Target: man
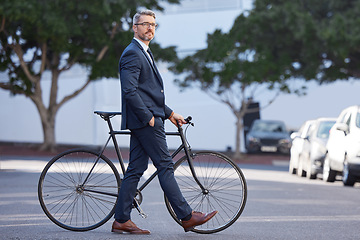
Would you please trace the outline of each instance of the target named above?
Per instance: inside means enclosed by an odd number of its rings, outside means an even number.
[[[157,169],[160,184],[172,207],[178,218],[181,219],[183,228],[187,232],[211,219],[218,211],[214,211],[208,214],[193,212],[191,208],[183,196],[174,177],[173,163],[167,147],[164,125],[164,120],[169,119],[172,123],[181,125],[186,123],[183,117],[179,114],[173,112],[165,103],[164,89],[162,79],[157,69],[152,55],[148,48],[149,43],[154,37],[156,26],[154,11],[146,10],[137,13],[133,18],[133,23],[134,39],[124,51],[120,59],[119,68],[122,92],[122,129],[130,129],[131,133],[130,144],[130,157],[129,164],[122,183],[115,213],[115,220],[112,226],[112,231],[119,233],[127,232],[137,234],[150,234],[149,230],[143,230],[137,227],[130,219],[130,215],[134,198],[139,180],[145,170],[147,169],[149,156]]]

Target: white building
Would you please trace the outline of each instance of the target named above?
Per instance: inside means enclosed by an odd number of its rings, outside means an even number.
[[[157,21],[160,25],[156,33],[155,40],[164,47],[171,46],[176,46],[180,54],[190,53],[195,50],[205,48],[207,35],[217,29],[227,32],[231,27],[236,17],[243,11],[251,8],[251,0],[183,0],[181,6],[167,4],[165,13],[157,12]],[[235,137],[235,118],[230,110],[224,105],[217,102],[197,89],[189,89],[184,92],[180,92],[178,87],[173,84],[174,76],[161,64],[160,68],[164,81],[167,104],[177,112],[185,116],[192,115],[196,126],[188,131],[188,135],[190,143],[194,149],[204,149],[225,150],[228,145],[234,149]],[[113,111],[120,111],[120,86],[118,78],[113,80],[103,80],[92,83],[86,90],[77,97],[64,105],[59,111],[56,120],[56,138],[58,143],[93,145],[100,145],[104,143],[108,133],[106,123],[92,112],[96,110]],[[339,83],[327,86],[319,87],[315,84],[310,84],[307,97],[302,98],[292,95],[280,96],[272,105],[261,112],[261,117],[268,119],[280,119],[285,121],[289,127],[295,128],[300,126],[305,120],[321,117],[336,117],[342,108],[358,103],[355,97],[360,84],[356,82]],[[36,109],[32,102],[21,95],[11,96],[8,91],[0,89],[0,141],[42,143],[42,131],[40,119]],[[60,95],[69,94],[86,79],[86,73],[83,69],[78,68],[61,75],[60,88]],[[178,138],[170,137],[168,141],[170,149],[176,147],[179,143]],[[43,83],[44,89],[49,89],[49,76],[44,76]],[[124,137],[119,137],[120,146],[128,146],[128,140]],[[256,101],[266,102],[267,93],[266,92]],[[171,124],[167,124],[167,130],[175,130]],[[121,119],[114,119],[119,128]],[[0,81],[8,76],[1,74]],[[48,93],[44,92],[44,99],[48,98]]]

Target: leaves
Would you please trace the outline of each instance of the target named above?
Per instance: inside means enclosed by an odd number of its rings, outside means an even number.
[[[235,21],[233,26],[229,33],[222,33],[219,29],[208,35],[207,48],[180,62],[175,72],[179,73],[183,72],[187,73],[184,82],[201,82],[203,87],[211,86],[219,80],[219,87],[230,87],[237,82],[249,85],[253,83],[266,83],[273,87],[275,83],[279,83],[280,89],[286,92],[293,92],[285,83],[291,78],[301,78],[305,80],[316,80],[320,83],[360,77],[360,18],[358,14],[360,10],[360,0],[343,1],[331,0],[321,0],[317,1],[305,0],[288,1],[284,0],[255,0],[253,9],[240,15]],[[302,89],[294,89],[295,92],[303,92]]]
[[[137,1],[129,0],[45,0],[0,0],[0,71],[8,73],[8,80],[0,82],[0,88],[8,90],[13,94],[22,94],[28,97],[36,106],[41,120],[44,134],[44,148],[53,148],[55,143],[55,117],[58,110],[62,105],[82,92],[88,85],[90,81],[102,78],[118,78],[118,61],[124,49],[130,42],[133,37],[131,30],[132,18],[138,8],[163,9],[160,5],[161,0],[141,0]],[[58,84],[60,73],[68,70],[76,64],[81,65],[87,69],[88,75],[84,84],[66,96],[58,97]],[[51,72],[50,94],[47,102],[43,100],[43,91],[41,82],[44,71]],[[159,45],[153,44],[158,48],[163,60],[172,61],[177,59],[174,48],[161,49]],[[167,0],[172,3],[178,3],[178,0]]]
[[[280,92],[302,95],[306,93],[306,89],[303,85],[293,87],[292,80],[298,78],[306,80],[316,80],[320,83],[335,81],[341,79],[360,78],[360,16],[360,0],[341,1],[337,0],[255,0],[253,9],[238,16],[228,34],[217,30],[207,36],[207,49],[200,50],[193,55],[181,60],[172,69],[176,74],[181,74],[185,78],[177,80],[177,84],[183,88],[197,86],[219,101],[229,106],[239,121],[246,112],[249,101],[245,99],[255,99],[256,95],[260,85],[276,92],[275,97]]]
[[[120,0],[108,0],[100,1],[96,0],[76,1],[52,0],[0,0],[0,22],[4,22],[4,27],[0,34],[1,47],[0,56],[0,70],[6,70],[13,76],[18,72],[14,69],[21,65],[14,52],[14,44],[20,45],[28,67],[36,75],[40,75],[39,62],[43,55],[41,45],[46,44],[45,70],[59,70],[66,66],[71,66],[76,63],[80,64],[90,70],[89,79],[94,80],[104,77],[117,78],[118,60],[122,52],[134,36],[129,25],[132,21],[132,16],[140,5],[153,9],[162,9],[158,0],[144,0],[140,1]],[[160,51],[163,60],[172,61],[177,58],[174,47]],[[25,77],[18,75],[18,80],[27,81]],[[171,0],[167,2],[178,3],[178,0]],[[162,48],[157,45],[158,50]]]

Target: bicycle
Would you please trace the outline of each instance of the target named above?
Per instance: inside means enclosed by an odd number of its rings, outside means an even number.
[[[62,228],[73,231],[86,231],[94,229],[104,224],[113,216],[121,183],[121,179],[116,167],[111,160],[103,154],[108,144],[112,139],[123,177],[125,170],[125,165],[117,142],[116,135],[129,135],[130,131],[125,130],[119,131],[114,131],[111,121],[112,117],[122,114],[118,112],[109,112],[95,111],[102,119],[106,121],[109,128],[109,136],[104,146],[98,151],[87,149],[72,149],[59,154],[50,160],[41,173],[38,185],[38,196],[42,209],[50,220]],[[216,152],[206,151],[193,153],[186,137],[186,132],[189,126],[195,126],[188,116],[185,134],[182,127],[178,126],[177,132],[166,132],[167,135],[180,136],[181,144],[172,154],[173,160],[182,150],[185,154],[173,164],[175,177],[184,196],[194,211],[202,211],[219,210],[218,214],[208,222],[195,228],[192,232],[208,234],[222,231],[234,223],[240,216],[245,206],[247,197],[247,186],[245,178],[241,170],[231,159],[224,155]],[[138,189],[132,206],[137,209],[140,215],[145,219],[146,215],[139,205],[143,202],[142,190],[158,175],[156,170]],[[166,197],[164,196],[166,207],[174,220],[181,225],[181,221],[177,218]]]

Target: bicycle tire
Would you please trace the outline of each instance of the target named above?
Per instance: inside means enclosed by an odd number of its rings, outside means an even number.
[[[217,214],[205,224],[195,227],[192,231],[197,233],[206,234],[216,233],[225,229],[232,225],[240,216],[244,209],[247,197],[247,187],[246,180],[240,168],[228,157],[220,153],[208,151],[209,152],[199,152],[192,155],[192,160],[196,174],[199,180],[208,192],[203,193],[193,178],[186,156],[177,161],[174,166],[174,174],[183,195],[193,210],[193,211],[208,212],[215,210],[219,210]],[[177,217],[165,195],[165,204],[170,214],[177,223],[181,225],[181,221]]]
[[[86,231],[94,229],[100,226],[109,220],[114,213],[121,182],[119,174],[113,163],[106,157],[94,151],[85,149],[74,149],[59,154],[50,160],[41,173],[38,185],[38,197],[42,208],[49,219],[57,225],[65,229],[73,231]],[[81,186],[93,166],[94,167],[85,184]]]

